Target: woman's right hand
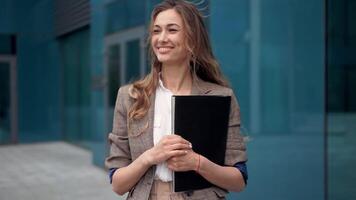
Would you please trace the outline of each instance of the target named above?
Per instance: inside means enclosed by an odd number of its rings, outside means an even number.
[[[181,136],[172,134],[173,135],[167,135],[162,137],[160,141],[153,147],[145,152],[144,153],[144,157],[146,162],[149,166],[154,165],[161,163],[174,156],[179,156],[187,154],[188,152],[192,147],[191,143],[183,138]]]

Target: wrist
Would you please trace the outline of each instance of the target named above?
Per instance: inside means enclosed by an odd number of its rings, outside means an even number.
[[[147,168],[148,168],[153,165],[151,163],[150,153],[150,149],[145,152],[146,153],[141,154],[140,158],[141,164]]]

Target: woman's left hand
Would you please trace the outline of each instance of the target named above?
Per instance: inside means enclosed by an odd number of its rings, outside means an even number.
[[[180,156],[174,156],[167,160],[167,167],[173,171],[181,172],[184,171],[197,170],[199,164],[199,157],[200,155],[196,153],[192,150],[189,150],[187,154]]]

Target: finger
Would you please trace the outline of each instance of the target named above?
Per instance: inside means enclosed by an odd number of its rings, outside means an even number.
[[[171,170],[176,172],[183,171],[187,171],[187,169],[186,169],[180,164],[174,163],[176,164],[171,164],[166,166]]]
[[[180,156],[175,156],[171,158],[172,162],[176,163],[177,162],[179,161],[179,157],[182,157]]]
[[[176,143],[169,146],[170,151],[171,150],[191,150],[191,148],[189,144]]]
[[[167,166],[168,165],[174,166],[175,161],[174,160],[173,161],[171,157],[170,159],[169,159],[165,162],[167,162]]]
[[[163,135],[162,139],[178,139],[183,138],[179,135],[173,134],[168,134],[164,136]]]
[[[169,146],[173,144],[177,143],[178,140],[174,138],[170,137],[168,137],[164,136],[164,138],[163,136],[159,142],[159,145],[165,146]]]
[[[171,142],[175,143],[179,143],[191,145],[191,143],[187,140],[179,136],[180,137],[171,138],[171,140],[170,138]]]
[[[176,171],[176,169],[173,164],[167,164],[167,166],[170,170],[175,171]]]
[[[177,156],[182,156],[187,154],[189,152],[186,150],[172,150],[174,151],[170,151],[169,154],[169,158],[171,158]]]
[[[182,158],[184,155],[180,155],[182,156],[173,156],[166,161],[168,163],[173,164],[179,162],[181,162]]]
[[[183,138],[182,137],[178,135],[174,135],[174,134],[172,135],[166,135],[161,138],[160,142],[175,143],[178,141],[179,141]]]
[[[163,138],[172,139],[179,139],[177,140],[183,139],[184,141],[184,139],[181,135],[177,134],[169,134],[162,137],[165,137]]]
[[[176,144],[183,144],[188,145],[188,148],[191,148],[192,146],[190,142],[186,140],[179,136],[175,137],[166,137],[161,139],[159,143],[163,145],[164,146],[166,146]]]

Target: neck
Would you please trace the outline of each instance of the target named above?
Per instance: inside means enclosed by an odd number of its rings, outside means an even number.
[[[161,76],[164,86],[168,89],[174,94],[183,95],[188,95],[191,93],[192,81],[192,77],[189,68],[189,66],[188,62],[184,62],[186,63],[174,64],[162,64],[162,69]]]

